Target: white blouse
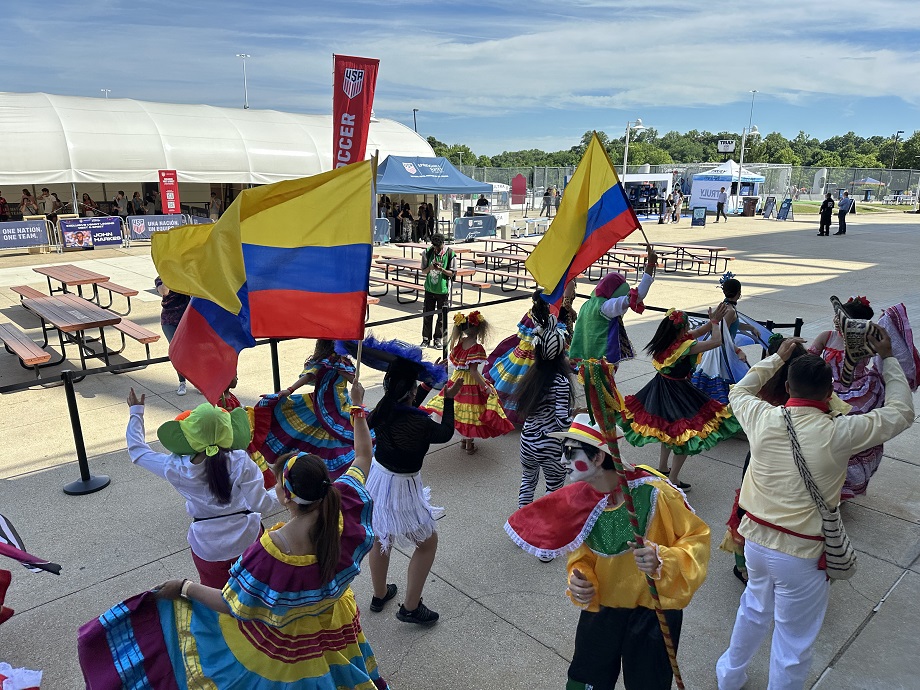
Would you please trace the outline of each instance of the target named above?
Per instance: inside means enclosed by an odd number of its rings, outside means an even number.
[[[228,469],[232,485],[230,502],[221,505],[209,490],[204,463],[192,464],[192,457],[154,452],[146,442],[143,415],[145,406],[137,405],[129,408],[130,415],[126,432],[129,456],[132,462],[167,480],[185,498],[187,513],[193,518],[215,518],[191,523],[187,537],[192,551],[200,558],[207,561],[221,561],[235,559],[258,538],[261,526],[261,514],[280,509],[275,490],[265,490],[261,471],[244,450],[231,451],[228,456]],[[247,514],[232,515],[245,510],[253,511]]]

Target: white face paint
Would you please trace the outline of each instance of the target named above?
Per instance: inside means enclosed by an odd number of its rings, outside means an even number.
[[[564,453],[562,460],[572,482],[583,481],[589,481],[593,478],[601,471],[600,462],[596,462],[591,460],[580,443],[570,444],[566,443]]]

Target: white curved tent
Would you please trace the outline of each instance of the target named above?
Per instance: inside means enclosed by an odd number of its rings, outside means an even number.
[[[122,99],[87,98],[36,93],[27,94],[0,92],[0,185],[24,185],[124,183],[157,182],[159,169],[176,169],[180,183],[264,184],[316,174],[331,169],[332,143],[331,115],[292,114],[277,111],[160,103]],[[390,119],[371,122],[367,152],[379,151],[381,160],[389,155],[432,157],[430,144],[411,129]]]

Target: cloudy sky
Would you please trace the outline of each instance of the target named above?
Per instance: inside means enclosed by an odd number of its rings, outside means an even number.
[[[376,114],[412,125],[412,108],[418,108],[418,131],[449,143],[464,142],[482,155],[526,148],[553,150],[573,146],[588,128],[620,136],[628,120],[638,117],[661,133],[671,130],[740,131],[748,122],[752,89],[756,89],[753,120],[762,132],[779,131],[790,137],[802,130],[821,139],[851,130],[866,136],[920,128],[920,4],[904,0],[839,0],[833,4],[780,0],[752,3],[687,0],[603,0],[456,2],[449,0],[334,0],[192,1],[48,0],[41,5],[4,3],[4,39],[0,45],[0,90],[104,97],[100,89],[111,89],[110,97],[229,106],[242,105],[241,51],[247,53],[250,107],[319,113],[331,111],[332,53],[363,55],[382,60],[375,104]]]

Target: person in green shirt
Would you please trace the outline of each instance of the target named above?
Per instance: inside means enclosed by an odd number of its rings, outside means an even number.
[[[444,246],[444,237],[438,233],[431,236],[431,246],[427,248],[423,254],[421,262],[422,273],[426,276],[425,283],[424,311],[429,312],[442,309],[445,305],[450,291],[450,282],[456,273],[455,254],[451,249]],[[432,339],[432,321],[433,315],[428,314],[423,319],[422,342],[420,347],[429,347]],[[445,325],[439,312],[434,330],[434,348],[442,348],[442,341]]]

